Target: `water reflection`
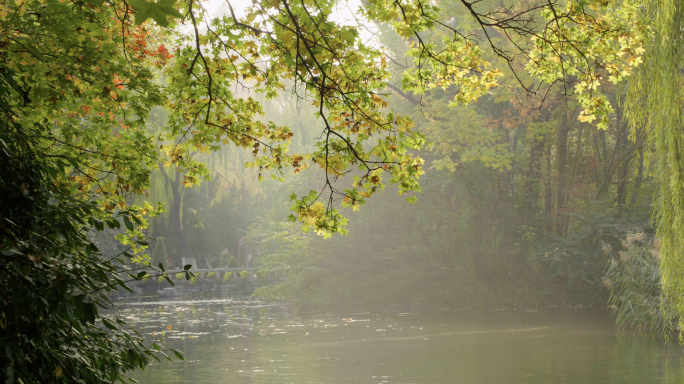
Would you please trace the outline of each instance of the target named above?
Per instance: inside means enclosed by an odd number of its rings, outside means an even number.
[[[615,331],[610,320],[602,311],[582,310],[516,311],[447,311],[432,313],[373,314],[352,312],[303,315],[287,306],[266,305],[251,301],[208,301],[152,303],[119,306],[118,312],[150,339],[161,338],[167,346],[175,347],[184,352],[187,361],[157,364],[132,376],[145,384],[167,383],[461,383],[466,384],[533,383],[642,383],[667,384],[684,382],[682,355],[678,347],[664,347],[657,341],[641,335]]]

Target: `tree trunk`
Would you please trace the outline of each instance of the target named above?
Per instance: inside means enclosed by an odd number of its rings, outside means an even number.
[[[560,210],[566,207],[566,179],[567,161],[568,139],[569,128],[568,125],[568,111],[564,111],[561,123],[558,129],[557,144],[557,210]],[[556,233],[561,236],[565,235],[567,217],[563,215],[556,220]]]
[[[623,135],[626,131],[627,125],[622,123],[622,116],[621,109],[618,104],[616,111],[616,131],[617,131],[615,144],[602,181],[599,185],[595,199],[599,200],[603,192],[610,186],[613,174],[613,167],[617,152],[618,152],[622,145]],[[605,132],[602,132],[604,139],[603,138],[604,146],[604,158],[607,158],[605,151]]]
[[[620,169],[618,169],[618,174],[617,197],[617,202],[618,206],[624,207],[626,205],[627,189],[627,184],[629,165],[631,162],[631,153],[623,158],[623,161],[621,162]]]
[[[547,179],[546,181],[544,197],[545,197],[545,231],[550,234],[553,230],[553,222],[552,218],[553,214],[553,203],[552,196],[553,198],[552,183],[551,146],[551,141],[545,139],[546,145],[546,151],[545,155],[547,162],[546,171],[546,175]]]
[[[173,196],[173,201],[169,208],[169,218],[171,226],[181,249],[182,257],[189,258],[194,258],[194,255],[182,228],[181,217],[182,195],[180,189],[182,184],[181,181],[181,175],[178,173],[172,182],[162,167],[161,167],[166,183],[170,184]]]
[[[537,139],[532,145],[530,151],[529,160],[525,172],[525,176],[523,204],[523,215],[525,219],[530,220],[534,218],[537,213],[537,205],[540,197],[541,189],[541,166],[545,143],[545,139]]]
[[[241,204],[244,206],[246,202],[247,197],[246,178],[245,169],[243,166],[241,170],[240,180],[240,184]],[[245,163],[244,158],[244,152],[243,150],[239,150],[238,155],[239,160],[239,164],[243,164]]]
[[[643,181],[644,173],[644,167],[645,167],[643,155],[640,150],[639,155],[639,163],[637,171],[637,174],[634,187],[634,191],[633,191],[630,204],[635,204],[639,196],[640,189]]]

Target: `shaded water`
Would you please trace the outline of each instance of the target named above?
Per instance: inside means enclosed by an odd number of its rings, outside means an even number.
[[[684,364],[680,348],[664,346],[659,342],[639,334],[615,331],[610,318],[603,311],[578,309],[528,311],[508,310],[467,310],[431,313],[352,313],[303,315],[285,306],[266,306],[253,302],[213,301],[123,305],[117,311],[150,339],[163,338],[165,345],[182,350],[187,360],[155,364],[132,376],[144,384],[209,383],[419,383],[494,384],[631,383],[667,384],[684,382]]]

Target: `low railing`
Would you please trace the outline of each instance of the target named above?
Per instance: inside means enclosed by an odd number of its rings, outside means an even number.
[[[192,268],[188,271],[198,276],[204,277],[204,275],[209,273],[214,272],[218,275],[217,277],[221,278],[225,277],[225,273],[233,272],[233,277],[238,277],[238,274],[243,271],[249,271],[252,278],[255,268],[249,267],[244,268],[222,268],[200,269]],[[169,277],[174,278],[176,274],[187,272],[184,270],[166,270],[165,272]]]

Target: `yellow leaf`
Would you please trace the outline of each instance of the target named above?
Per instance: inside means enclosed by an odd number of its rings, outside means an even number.
[[[54,372],[56,377],[58,378],[62,376],[62,367],[60,366],[58,366],[55,370]]]

